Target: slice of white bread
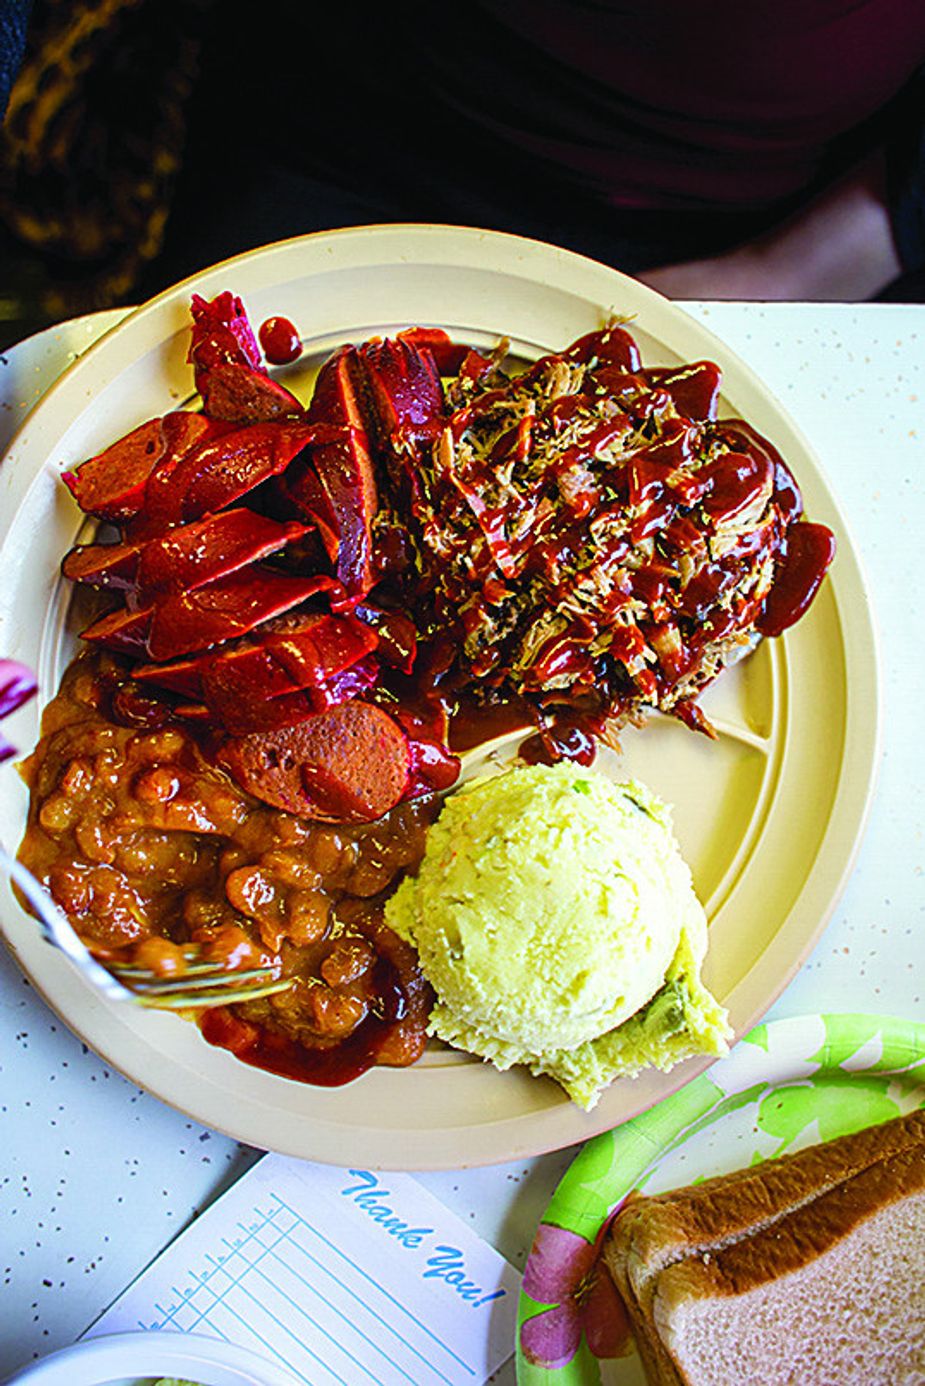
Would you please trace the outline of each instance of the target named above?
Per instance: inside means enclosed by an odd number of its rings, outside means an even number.
[[[774,1224],[846,1180],[903,1150],[925,1146],[925,1112],[919,1112],[774,1161],[659,1196],[631,1199],[616,1218],[604,1247],[604,1259],[630,1314],[640,1354],[651,1382],[675,1384],[681,1380],[653,1323],[652,1309],[660,1272],[684,1258],[717,1251]]]
[[[652,1315],[655,1330],[684,1386],[910,1386],[925,1383],[925,1148],[918,1147],[875,1164],[767,1228],[720,1251],[687,1258],[657,1276]]]

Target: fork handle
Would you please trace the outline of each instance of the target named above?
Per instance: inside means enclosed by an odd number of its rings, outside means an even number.
[[[77,934],[67,917],[28,869],[13,857],[0,845],[0,866],[12,880],[28,902],[41,928],[45,940],[63,952],[86,979],[97,989],[113,1000],[132,999],[132,993],[120,983],[94,958]]]

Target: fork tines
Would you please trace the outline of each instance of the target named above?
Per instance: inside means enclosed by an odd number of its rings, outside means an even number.
[[[269,966],[231,971],[208,961],[190,962],[180,975],[158,977],[148,969],[129,964],[110,964],[110,971],[129,989],[140,1004],[167,1009],[197,1009],[237,1003],[276,993],[288,988],[292,979],[275,977]]]

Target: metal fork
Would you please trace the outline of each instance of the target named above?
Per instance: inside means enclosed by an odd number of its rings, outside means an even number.
[[[106,968],[93,956],[79,937],[67,917],[28,869],[14,859],[0,845],[0,865],[14,881],[41,925],[45,939],[63,952],[90,984],[109,999],[120,1001],[128,1000],[146,1007],[170,1010],[200,1009],[250,1000],[285,990],[292,984],[292,979],[275,977],[270,966],[232,971],[202,957],[197,944],[186,945],[182,950],[186,966],[182,975],[164,978],[146,968],[118,963]]]

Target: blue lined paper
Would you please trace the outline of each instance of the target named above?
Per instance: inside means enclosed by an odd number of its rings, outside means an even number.
[[[479,1386],[512,1351],[519,1276],[505,1260],[409,1175],[335,1169],[269,1155],[263,1159],[189,1227],[92,1327],[91,1335],[140,1329],[195,1333],[243,1345],[284,1366],[309,1386]]]

